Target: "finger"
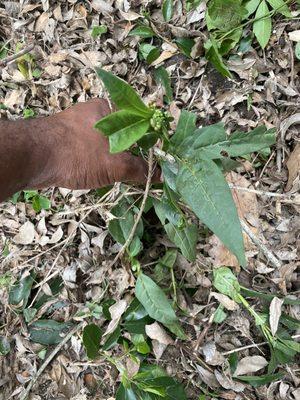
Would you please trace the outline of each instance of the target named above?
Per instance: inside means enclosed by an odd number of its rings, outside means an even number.
[[[149,168],[148,164],[145,160],[140,157],[135,156],[129,153],[124,153],[120,154],[121,160],[120,166],[122,166],[116,173],[116,181],[120,181],[138,183],[146,183],[148,175]],[[153,183],[157,183],[161,182],[161,172],[160,167],[156,166],[152,172],[152,176],[151,180]]]

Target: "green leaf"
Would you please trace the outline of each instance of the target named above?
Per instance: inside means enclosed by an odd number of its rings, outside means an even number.
[[[265,385],[269,383],[274,381],[281,380],[282,378],[285,374],[280,372],[276,374],[272,374],[257,376],[241,376],[234,378],[236,379],[247,383],[254,387],[258,387],[262,385]]]
[[[117,391],[116,396],[116,400],[139,400],[136,396],[134,392],[131,387],[125,388],[125,386],[121,383]]]
[[[288,18],[292,18],[293,17],[290,10],[288,6],[284,0],[267,0],[268,2],[275,11],[282,14],[283,15]]]
[[[168,236],[174,244],[179,247],[183,255],[188,260],[193,262],[196,258],[196,245],[198,237],[198,227],[194,224],[188,224],[183,228],[179,228],[171,223],[169,223],[163,226],[166,231]]]
[[[118,326],[113,333],[110,334],[105,342],[102,347],[104,351],[108,351],[109,350],[117,344],[119,339],[121,335],[121,330],[119,324]]]
[[[167,329],[171,332],[177,337],[182,340],[186,340],[187,339],[187,335],[185,333],[183,329],[179,323],[175,323],[171,324],[164,324]]]
[[[223,308],[224,307],[220,304],[215,312],[213,320],[213,322],[217,323],[221,323],[226,319],[227,315],[224,311]]]
[[[91,35],[94,39],[98,37],[101,37],[102,34],[107,32],[107,26],[103,25],[99,25],[101,26],[93,26],[92,29]]]
[[[69,323],[63,323],[52,320],[40,320],[31,324],[29,328],[30,338],[31,341],[44,345],[52,345],[60,343],[64,336],[65,331],[69,329],[73,325]]]
[[[132,112],[145,118],[151,118],[153,111],[148,108],[143,102],[139,96],[133,88],[123,80],[117,77],[110,72],[98,68],[97,73],[103,82],[110,95],[112,100],[116,105],[120,109],[124,109]]]
[[[94,324],[90,324],[85,327],[83,331],[83,343],[85,347],[87,355],[89,359],[95,359],[99,354],[100,345],[100,341],[102,336],[102,331],[98,326]]]
[[[140,353],[141,354],[148,354],[151,350],[148,344],[145,339],[143,334],[133,334],[132,336],[131,334],[131,339],[136,349],[136,351]]]
[[[167,22],[171,20],[173,15],[174,9],[174,7],[173,0],[164,0],[162,6],[162,11],[164,19]]]
[[[27,308],[25,309],[24,309],[23,313],[25,320],[27,323],[31,322],[34,318],[38,310],[35,308]]]
[[[265,0],[262,0],[256,12],[255,16],[255,20],[253,24],[253,31],[262,49],[264,49],[267,45],[270,39],[272,30],[272,23],[268,6]]]
[[[196,128],[196,125],[197,115],[191,112],[184,110],[182,110],[180,116],[176,129],[175,133],[171,138],[171,143],[173,144],[174,148],[180,147],[185,139],[193,134]]]
[[[172,324],[177,322],[177,317],[166,296],[160,287],[149,277],[141,273],[138,277],[135,289],[135,293],[137,298],[147,311],[150,317],[164,324]]]
[[[106,136],[109,136],[116,132],[121,130],[122,128],[129,127],[139,121],[144,120],[141,116],[133,113],[126,110],[122,110],[115,112],[106,116],[97,122],[94,127]]]
[[[213,161],[209,160],[202,161],[188,160],[180,160],[179,165],[179,170],[176,182],[177,189],[186,203],[194,212],[203,223],[205,223],[210,230],[217,235],[224,244],[237,258],[242,266],[246,265],[242,232],[238,215],[229,187],[221,171]]]
[[[33,208],[36,212],[40,212],[43,208],[44,210],[48,210],[51,208],[51,204],[50,200],[46,197],[41,195],[37,195],[33,197],[32,204]]]
[[[34,276],[30,275],[28,275],[28,276],[22,279],[11,287],[9,294],[9,304],[16,306],[17,308],[21,308],[23,309],[26,307],[31,291],[32,286],[34,282]]]
[[[183,54],[187,56],[187,57],[191,57],[191,52],[195,44],[195,40],[194,39],[182,37],[183,38],[177,38],[176,37],[175,42]]]
[[[0,336],[0,356],[4,356],[8,354],[10,351],[11,350],[10,343],[6,337],[2,336]]]
[[[206,52],[206,56],[207,60],[211,62],[218,72],[223,76],[231,78],[233,76],[224,62],[222,57],[219,51],[218,45],[214,38],[211,35],[210,38],[204,45]]]
[[[296,46],[295,47],[295,55],[298,60],[300,60],[300,42],[297,42]]]
[[[128,149],[146,134],[150,126],[149,120],[141,120],[129,126],[125,127],[109,136],[110,152],[113,153],[118,153],[124,151]]]
[[[223,0],[211,0],[208,4],[207,12],[206,16],[207,24],[209,30],[216,29],[227,32],[236,27],[240,24],[243,18],[246,14],[246,10],[242,4],[242,0],[226,0],[226,2]]]
[[[155,34],[153,30],[149,26],[143,25],[139,25],[137,26],[129,32],[128,36],[139,36],[143,38],[150,38],[154,36],[155,36]]]
[[[162,85],[165,91],[165,93],[168,103],[170,103],[173,99],[173,91],[171,85],[171,81],[167,70],[162,66],[154,70],[154,77],[157,83]]]
[[[180,155],[187,157],[194,157],[198,159],[222,159],[224,156],[229,157],[237,157],[256,152],[271,146],[276,142],[276,133],[275,129],[266,130],[265,126],[261,126],[248,133],[244,132],[236,132],[227,137],[225,130],[222,123],[219,123],[195,130],[193,136],[185,140],[180,148]]]
[[[150,64],[156,60],[159,57],[160,53],[159,49],[157,47],[147,43],[141,43],[139,47],[139,52],[142,58],[146,60],[148,64]]]
[[[33,118],[35,115],[34,109],[33,111],[31,108],[25,108],[23,111],[23,115],[24,119],[26,119]]]
[[[275,296],[275,295],[268,294],[260,292],[255,291],[244,287],[241,287],[241,291],[244,296],[255,298],[260,298],[266,300],[267,302],[271,302]],[[287,297],[283,298],[284,303],[282,304],[299,305],[300,305],[300,300],[295,299],[291,299]]]
[[[108,228],[110,233],[117,242],[121,244],[124,244],[129,236],[135,221],[135,214],[126,199],[122,199],[111,211],[117,218],[110,221]],[[136,250],[137,247],[142,248],[140,240],[143,234],[143,223],[140,219],[136,230],[135,235],[128,249],[131,254],[131,249]]]
[[[247,14],[246,16],[247,18],[256,11],[259,5],[261,0],[249,0],[245,5],[246,11],[247,9]]]
[[[213,270],[213,284],[214,286],[219,292],[228,296],[234,300],[238,302],[240,302],[239,300],[240,286],[238,281],[236,277],[228,267],[221,267]]]

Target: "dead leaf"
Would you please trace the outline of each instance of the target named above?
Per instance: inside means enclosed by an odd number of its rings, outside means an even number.
[[[233,311],[238,309],[239,308],[238,304],[227,296],[223,294],[215,292],[211,292],[210,295],[211,296],[215,298],[228,310]]]
[[[275,335],[277,331],[280,318],[282,311],[282,305],[284,301],[283,299],[280,299],[276,297],[274,297],[271,302],[270,305],[269,320],[271,331],[273,336]]]
[[[106,331],[102,336],[106,336],[112,333],[116,328],[119,323],[121,317],[125,311],[127,307],[127,302],[124,300],[120,300],[111,306],[109,309],[111,316],[112,319],[109,324]]]
[[[290,40],[292,41],[299,42],[300,40],[300,30],[295,30],[297,31],[293,31],[288,33],[289,37]]]
[[[289,172],[288,181],[285,190],[290,192],[291,188],[292,190],[293,184],[299,174],[300,170],[300,143],[297,143],[287,162],[287,167]]]
[[[260,356],[247,356],[242,359],[238,362],[236,370],[234,374],[236,376],[245,375],[256,372],[262,369],[269,364],[268,363],[268,362],[264,357]]]
[[[24,245],[28,245],[32,243],[34,241],[35,233],[34,225],[29,221],[28,221],[20,227],[19,233],[14,236],[13,241],[18,244]]]
[[[154,324],[144,326],[147,336],[151,338],[149,339],[154,339],[161,343],[166,345],[170,345],[174,343],[173,340],[162,327],[161,325],[156,322],[152,323]]]
[[[242,392],[245,388],[245,386],[241,383],[236,382],[232,380],[233,379],[229,377],[224,374],[223,374],[217,370],[214,371],[214,372],[217,380],[222,387],[226,389],[231,389],[236,392],[238,393]]]

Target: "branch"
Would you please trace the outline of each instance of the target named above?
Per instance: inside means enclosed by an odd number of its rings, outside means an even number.
[[[63,339],[58,345],[49,355],[36,373],[32,378],[29,384],[23,393],[20,397],[20,400],[26,400],[31,390],[41,375],[49,364],[62,348],[69,340],[70,338],[82,328],[85,323],[84,321],[77,325],[63,338]]]
[[[149,192],[151,183],[151,181],[153,170],[154,158],[153,160],[154,150],[150,149],[149,153],[148,168],[148,173],[145,190],[144,193],[143,198],[140,209],[137,215],[136,219],[129,236],[119,252],[118,253],[109,266],[110,269],[120,258],[124,253],[130,244],[135,234],[138,225],[144,211]]]
[[[9,63],[19,58],[33,50],[35,46],[35,44],[31,44],[23,49],[17,53],[11,56],[9,56],[4,59],[0,61],[0,67],[4,67]]]

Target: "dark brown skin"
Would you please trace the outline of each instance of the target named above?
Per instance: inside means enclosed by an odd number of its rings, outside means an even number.
[[[95,122],[111,112],[107,101],[103,99],[95,99],[86,103],[81,103],[52,116],[27,120],[9,121],[0,121],[0,201],[4,200],[19,190],[30,189],[39,189],[56,186],[72,189],[94,189],[121,181],[139,183],[145,183],[148,169],[146,162],[142,159],[125,152],[117,154],[110,154],[107,139],[93,128]],[[159,171],[156,171],[153,177],[153,181],[159,181]]]

